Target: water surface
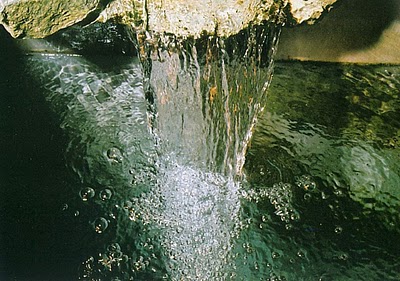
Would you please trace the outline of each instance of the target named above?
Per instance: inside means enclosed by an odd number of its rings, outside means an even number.
[[[398,280],[400,276],[399,244],[400,238],[399,144],[400,130],[399,106],[400,66],[367,66],[290,62],[275,63],[275,73],[262,116],[258,121],[245,164],[245,179],[239,183],[233,182],[223,174],[203,171],[170,158],[159,161],[156,149],[157,140],[152,137],[147,126],[147,103],[143,90],[141,67],[137,59],[127,58],[11,55],[11,48],[5,48],[1,59],[0,90],[0,130],[1,204],[0,277],[4,280],[93,280],[154,280],[186,278],[190,276],[212,280]]]

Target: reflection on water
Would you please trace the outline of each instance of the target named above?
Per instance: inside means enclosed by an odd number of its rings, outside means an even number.
[[[1,134],[1,168],[5,176],[1,183],[1,230],[0,277],[5,280],[76,280],[78,275],[81,280],[398,280],[400,276],[398,255],[400,242],[399,219],[399,108],[400,68],[396,66],[362,66],[308,63],[277,63],[265,112],[257,125],[245,165],[246,180],[238,183],[200,163],[190,148],[201,148],[203,144],[175,142],[160,145],[148,130],[147,103],[143,89],[141,69],[137,60],[126,58],[89,58],[70,56],[36,56],[2,57],[0,106]],[[157,97],[159,106],[170,101],[188,117],[183,125],[181,116],[171,116],[180,124],[159,124],[160,136],[168,139],[176,128],[188,130],[205,116],[203,111],[190,114],[178,99],[168,93]],[[184,95],[186,82],[190,83],[190,90],[197,89],[198,71],[180,82],[172,69],[166,68],[173,77],[157,89],[176,89]],[[222,111],[208,108],[212,114],[220,114],[216,121],[226,120],[225,106],[235,111],[235,104],[217,103],[218,91],[205,82],[209,102],[214,100]],[[226,130],[226,123],[210,125],[215,137],[219,130]],[[195,70],[205,63],[200,60],[199,65],[189,65],[188,70]],[[168,66],[174,66],[176,56],[171,56]],[[240,82],[231,87],[242,88]],[[181,140],[190,139],[187,133]]]
[[[249,204],[246,214],[253,222],[254,230],[261,237],[270,236],[260,248],[262,253],[267,249],[278,249],[281,253],[274,271],[290,280],[395,280],[400,277],[398,256],[400,236],[399,222],[400,194],[399,105],[400,74],[398,66],[365,66],[295,62],[277,64],[265,114],[258,124],[247,159],[246,167],[250,189],[249,196],[253,203]],[[289,202],[298,215],[298,219],[289,223],[276,206],[283,206]],[[277,202],[272,194],[277,189],[277,182],[286,183],[285,196],[278,196],[282,202]],[[271,217],[266,227],[262,219],[266,212]],[[260,197],[252,198],[255,189]],[[279,237],[279,242],[273,241]]]

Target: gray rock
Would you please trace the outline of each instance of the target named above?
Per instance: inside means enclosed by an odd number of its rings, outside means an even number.
[[[85,0],[63,1],[54,1],[48,0],[38,1],[30,0],[26,1],[10,0],[4,0],[0,2],[0,22],[13,37],[25,37],[42,38],[52,34],[61,29],[65,28],[83,20],[88,17],[93,16],[97,10],[101,8],[101,0]]]
[[[132,26],[137,29],[144,29],[158,33],[170,33],[183,37],[199,37],[203,34],[213,34],[226,37],[237,33],[250,25],[257,25],[267,21],[289,22],[296,24],[304,22],[312,23],[321,16],[324,11],[329,9],[336,0],[234,0],[214,1],[210,0],[196,1],[175,0],[155,1],[133,0],[120,0],[110,1],[107,5],[104,1],[96,0],[56,1],[45,0],[41,1],[28,0],[24,1],[18,0],[3,0],[0,4],[0,22],[13,37],[24,37],[41,38],[52,34],[59,30],[79,22],[88,23],[96,21],[104,22],[111,19]]]

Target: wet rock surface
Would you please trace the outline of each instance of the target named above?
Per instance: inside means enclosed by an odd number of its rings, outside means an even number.
[[[7,0],[0,4],[0,21],[13,37],[26,37],[41,38],[52,34],[62,29],[77,23],[89,24],[95,21],[103,22],[113,20],[142,29],[163,33],[170,33],[185,37],[199,37],[203,34],[213,34],[226,37],[237,33],[250,25],[257,25],[265,22],[288,21],[292,23],[312,22],[319,18],[336,0],[315,0],[311,1],[293,0],[274,0],[262,1],[258,0],[196,1],[171,0],[167,1],[146,1],[140,0],[128,1],[124,0],[110,1],[93,0],[87,1],[72,1],[68,2],[58,1],[23,1]]]

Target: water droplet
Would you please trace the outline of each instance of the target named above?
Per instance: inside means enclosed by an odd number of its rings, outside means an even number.
[[[343,230],[342,227],[338,226],[335,228],[335,233],[337,234],[341,234]]]
[[[101,217],[98,217],[93,223],[94,230],[99,234],[104,232],[108,227],[108,222],[105,218]]]
[[[94,189],[90,187],[86,187],[82,189],[79,194],[83,201],[88,201],[89,199],[94,197],[95,193]]]
[[[100,199],[104,201],[109,200],[112,196],[112,191],[110,189],[106,188],[106,189],[101,190],[99,194]]]
[[[111,161],[115,163],[121,163],[123,159],[122,153],[121,152],[118,148],[114,147],[113,147],[107,150],[107,156],[109,159]]]

